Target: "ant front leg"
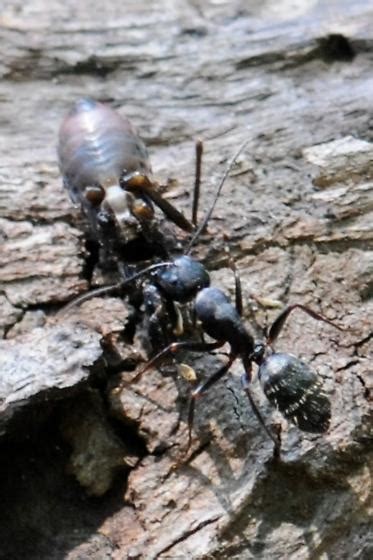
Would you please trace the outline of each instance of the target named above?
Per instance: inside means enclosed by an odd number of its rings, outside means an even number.
[[[143,291],[143,295],[144,315],[143,320],[144,332],[148,334],[144,338],[143,343],[148,353],[152,355],[154,354],[154,349],[157,348],[164,347],[170,343],[168,324],[168,318],[163,299],[157,287],[153,284],[145,284]]]
[[[144,322],[145,330],[148,334],[144,341],[147,351],[154,356],[154,349],[162,348],[169,345],[173,338],[182,336],[184,332],[184,324],[182,312],[175,302],[171,299],[164,296],[160,291],[157,286],[153,284],[144,286],[143,293],[145,312]]]
[[[194,352],[209,352],[217,349],[223,346],[224,342],[218,341],[220,342],[209,343],[189,341],[183,341],[181,342],[176,342],[172,343],[161,351],[153,357],[139,373],[133,378],[132,382],[138,381],[146,371],[159,364],[161,364],[165,357],[170,354],[173,355],[177,353],[182,350],[188,350]]]
[[[180,309],[177,305],[175,301],[170,298],[164,297],[164,305],[169,319],[171,323],[172,332],[174,336],[179,337],[184,334],[184,322],[182,313]]]
[[[293,304],[284,309],[280,314],[274,321],[270,327],[267,339],[267,344],[272,345],[278,337],[289,315],[294,309],[298,308],[302,310],[313,318],[317,320],[322,321],[336,328],[341,331],[345,331],[345,329],[320,314],[301,304]]]
[[[64,306],[56,315],[58,317],[62,317],[72,308],[80,305],[86,301],[95,297],[101,297],[107,295],[112,295],[119,294],[129,285],[139,278],[155,270],[169,266],[172,263],[168,262],[163,262],[152,265],[125,279],[118,282],[118,283],[97,288],[77,297]]]
[[[252,409],[259,422],[264,429],[267,434],[274,444],[274,458],[279,458],[280,454],[281,446],[281,442],[280,431],[275,436],[273,433],[267,426],[260,411],[255,402],[252,395],[249,387],[251,380],[251,365],[244,364],[245,366],[245,372],[241,378],[241,383],[250,403]]]

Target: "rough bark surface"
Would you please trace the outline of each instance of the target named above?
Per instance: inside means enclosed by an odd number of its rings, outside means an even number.
[[[373,183],[372,82],[373,42],[373,6],[370,1],[267,1],[263,2],[178,0],[84,2],[33,0],[26,2],[6,1],[0,16],[1,57],[0,108],[1,137],[0,194],[0,279],[1,377],[0,558],[52,560],[151,558],[365,559],[372,558],[372,421],[368,395],[372,379]],[[253,391],[268,425],[281,423],[283,446],[280,462],[273,459],[273,447],[248,406],[239,383],[239,364],[197,404],[191,458],[176,468],[188,439],[185,418],[188,384],[171,368],[153,371],[131,384],[137,365],[145,359],[140,314],[120,298],[96,298],[65,315],[55,316],[64,303],[103,279],[90,251],[82,218],[62,188],[55,153],[58,125],[71,104],[82,95],[108,102],[132,120],[149,147],[155,176],[171,185],[166,197],[189,213],[193,180],[193,139],[205,140],[202,209],[208,208],[214,189],[232,154],[244,140],[249,140],[226,184],[208,230],[194,252],[212,272],[213,283],[233,295],[233,280],[227,262],[222,233],[226,233],[244,287],[245,321],[259,335],[279,311],[271,307],[297,302],[310,306],[350,330],[342,333],[295,312],[276,346],[308,361],[323,377],[333,408],[332,424],[325,436],[306,435],[273,412],[256,382]],[[219,366],[224,356],[184,356],[201,378]]]

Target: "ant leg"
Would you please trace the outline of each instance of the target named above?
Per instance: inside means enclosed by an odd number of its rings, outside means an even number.
[[[176,342],[172,343],[157,354],[148,362],[145,366],[132,380],[132,382],[136,382],[140,379],[142,375],[152,367],[162,362],[164,357],[170,354],[175,354],[179,351],[184,349],[196,352],[209,352],[213,350],[217,349],[223,346],[224,342],[206,343],[201,342],[185,341],[180,342]]]
[[[175,336],[179,337],[183,335],[184,331],[184,323],[182,314],[176,303],[170,298],[164,295],[164,304],[167,314],[172,326],[172,331]]]
[[[164,301],[157,287],[153,284],[149,283],[143,287],[143,296],[144,314],[143,321],[144,331],[148,334],[144,340],[144,345],[149,353],[154,355],[154,349],[162,348],[170,344],[167,316],[167,311],[164,304]]]
[[[198,211],[200,192],[201,175],[201,171],[203,148],[203,144],[201,140],[197,140],[195,147],[196,156],[195,167],[195,180],[193,193],[192,216],[192,223],[195,227],[197,225]]]
[[[230,355],[228,362],[220,368],[212,375],[208,379],[197,386],[191,393],[188,410],[188,444],[185,453],[187,453],[191,447],[192,431],[194,418],[195,402],[196,399],[206,393],[208,389],[221,379],[228,371],[232,365],[236,358],[236,355]]]
[[[125,281],[132,276],[131,272],[131,268],[128,264],[124,262],[119,261],[118,260],[117,265],[118,272],[123,282],[124,281]]]
[[[125,176],[121,181],[121,187],[125,190],[134,193],[139,193],[146,196],[148,198],[161,209],[163,213],[181,229],[188,232],[194,231],[194,228],[191,222],[189,222],[181,212],[176,209],[172,204],[162,197],[154,182],[150,181],[147,177],[141,177],[140,181],[138,181],[138,177],[135,176],[126,180]]]
[[[234,274],[235,286],[235,306],[238,313],[240,317],[242,317],[243,311],[242,288],[240,277],[237,270],[234,260],[231,254],[229,245],[226,242],[225,250],[228,255],[228,260],[229,266]]]
[[[301,309],[313,318],[317,320],[322,321],[336,328],[341,331],[347,330],[340,326],[318,313],[301,304],[293,304],[284,309],[280,314],[274,321],[270,327],[267,339],[267,344],[272,345],[279,335],[284,325],[287,318],[292,311],[297,308]]]
[[[235,264],[233,264],[233,268],[232,269],[234,273],[235,283],[235,303],[236,309],[240,317],[242,317],[243,311],[242,290],[241,281],[237,270],[235,266]]]
[[[251,375],[250,372],[247,372],[241,376],[241,383],[244,390],[249,400],[252,409],[259,422],[264,429],[267,434],[274,444],[274,457],[277,458],[280,456],[281,441],[279,432],[276,436],[269,430],[254,400],[249,387],[250,379]]]
[[[185,254],[189,254],[193,246],[207,225],[210,219],[215,207],[219,197],[222,189],[227,178],[237,159],[241,153],[248,144],[249,140],[245,140],[247,141],[243,142],[227,166],[218,184],[216,192],[212,203],[203,220],[196,229],[193,234],[186,249]]]
[[[163,263],[158,263],[150,266],[136,273],[132,276],[120,281],[117,283],[92,290],[75,298],[68,303],[60,310],[56,313],[56,317],[62,317],[72,308],[81,304],[95,297],[120,293],[126,286],[142,276],[157,269],[169,266],[172,262],[165,262]]]

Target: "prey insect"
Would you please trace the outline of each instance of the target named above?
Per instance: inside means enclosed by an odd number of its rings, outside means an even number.
[[[161,195],[159,185],[154,181],[146,147],[128,120],[105,104],[87,98],[78,100],[62,122],[59,132],[58,151],[59,163],[64,183],[74,203],[80,204],[95,237],[108,253],[117,251],[118,245],[125,246],[142,235],[150,242],[154,237],[154,204],[160,208],[166,216],[180,228],[188,232],[193,231],[194,227],[190,221]]]

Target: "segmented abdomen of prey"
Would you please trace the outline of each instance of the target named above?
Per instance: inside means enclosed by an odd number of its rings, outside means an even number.
[[[80,99],[63,121],[59,133],[58,153],[60,168],[67,184],[76,191],[83,191],[86,186],[100,185],[104,187],[116,181],[125,173],[130,173],[136,171],[149,175],[151,171],[146,147],[132,127],[129,121],[104,104],[88,99]]]
[[[291,355],[283,353],[274,353],[266,358],[260,366],[258,375],[265,394],[271,403],[275,405],[286,418],[291,421],[301,430],[313,433],[323,433],[329,428],[331,413],[330,402],[323,390],[323,385],[319,376],[310,369],[308,365]]]

